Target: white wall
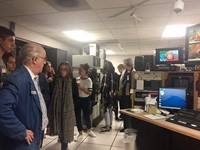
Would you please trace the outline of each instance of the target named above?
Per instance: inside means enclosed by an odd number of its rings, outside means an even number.
[[[119,64],[122,64],[124,59],[131,58],[133,59],[133,64],[134,62],[134,60],[135,56],[126,55],[120,56],[107,55],[106,58],[106,60],[110,61],[111,63],[112,61],[113,66],[114,64],[115,70],[118,74],[119,73],[117,67]]]
[[[43,35],[35,32],[26,28],[23,27],[16,24],[15,27],[15,31],[16,37],[27,40],[42,44],[48,46],[55,48],[62,49],[62,50],[71,51],[75,53],[78,53],[79,50],[75,48],[61,42],[57,41],[53,39]],[[9,22],[4,20],[0,19],[0,25],[7,27],[9,27]]]

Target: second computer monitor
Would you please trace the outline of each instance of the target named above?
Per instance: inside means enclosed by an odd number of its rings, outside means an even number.
[[[178,109],[186,108],[186,89],[184,88],[159,88],[159,93],[158,106],[159,108],[175,110],[180,110]]]

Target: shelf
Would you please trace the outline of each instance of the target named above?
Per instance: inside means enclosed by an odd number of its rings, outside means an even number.
[[[136,92],[157,92],[158,94],[158,91],[148,90],[133,90]]]

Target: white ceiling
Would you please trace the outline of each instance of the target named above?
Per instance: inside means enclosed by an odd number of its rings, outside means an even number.
[[[0,19],[8,20],[32,30],[50,37],[62,42],[69,44],[81,49],[89,43],[82,43],[71,40],[64,35],[61,31],[68,30],[72,30],[83,29],[96,35],[97,39],[96,43],[98,43],[102,49],[112,50],[116,52],[117,55],[129,55],[152,54],[156,48],[165,47],[184,46],[184,38],[174,39],[162,39],[161,36],[166,26],[172,24],[196,24],[200,23],[200,0],[183,0],[185,3],[184,11],[178,14],[173,12],[173,7],[175,0],[152,0],[140,6],[136,10],[136,14],[144,20],[140,23],[135,22],[130,16],[131,10],[110,20],[109,17],[132,6],[142,0],[86,0],[84,7],[78,6],[75,8],[67,8],[63,6],[55,7],[46,2],[49,1],[54,2],[59,0],[0,0]],[[82,2],[85,0],[77,0]]]

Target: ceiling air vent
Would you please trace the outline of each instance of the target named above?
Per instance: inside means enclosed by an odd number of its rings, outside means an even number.
[[[57,10],[61,12],[72,11],[85,10],[89,10],[91,9],[87,2],[84,0],[45,0],[45,1]]]

